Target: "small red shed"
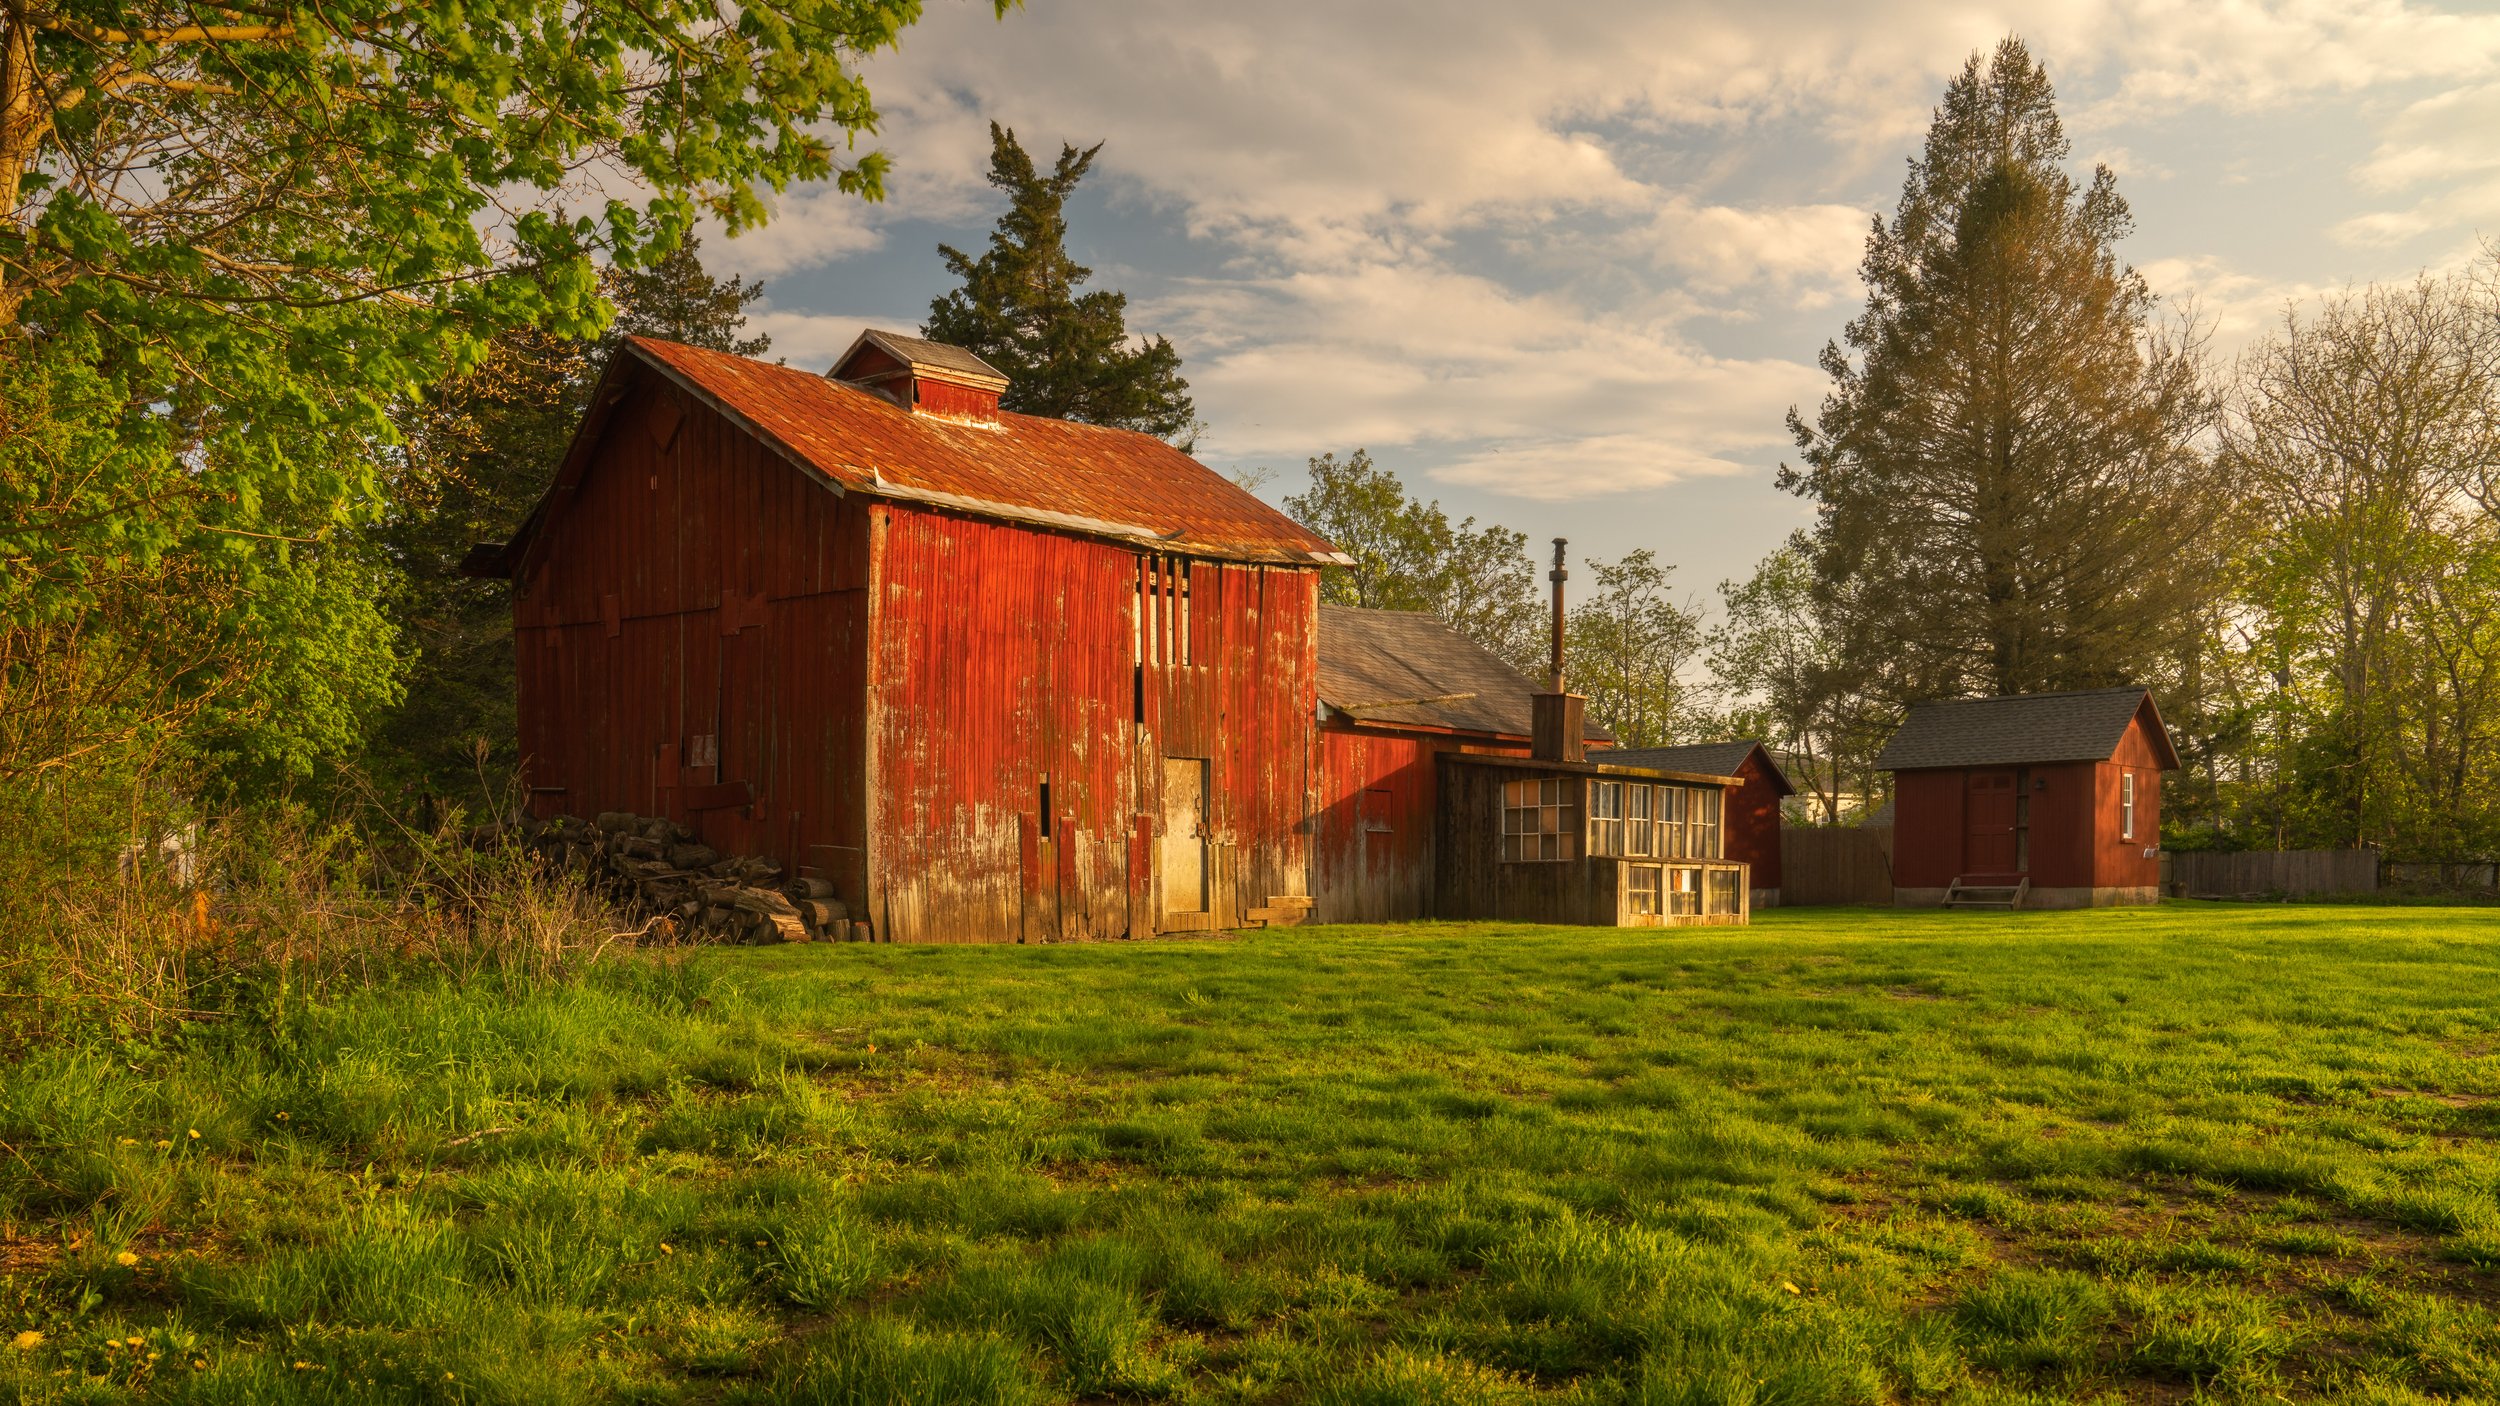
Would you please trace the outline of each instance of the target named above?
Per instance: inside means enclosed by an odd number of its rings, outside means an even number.
[[[1904,906],[1974,903],[2038,907],[2105,906],[2159,901],[2160,776],[2180,763],[2151,694],[2140,687],[1937,701],[1915,705],[1876,763],[1894,774],[1893,876],[1897,903]]]
[[[1380,922],[1430,917],[1435,873],[1435,817],[1440,801],[1436,759],[1442,752],[1526,757],[1531,753],[1535,683],[1431,613],[1321,604],[1318,610],[1318,769],[1323,784],[1313,858],[1313,922]],[[1584,723],[1584,739],[1604,743],[1610,734]]]
[[[870,331],[826,374],[639,337],[615,354],[552,486],[511,543],[479,553],[475,569],[513,580],[521,742],[535,812],[626,810],[678,818],[714,847],[817,872],[878,941],[1040,941],[1244,926],[1306,909],[1317,585],[1330,545],[1166,443],[1141,434],[1001,411],[1006,378],[960,348]]]
[[[1611,764],[1651,768],[1672,772],[1735,776],[1742,783],[1728,792],[1725,813],[1724,855],[1727,859],[1744,861],[1750,869],[1751,907],[1758,910],[1780,904],[1782,802],[1796,791],[1763,742],[1742,740],[1653,748],[1613,750],[1595,754],[1593,759]]]

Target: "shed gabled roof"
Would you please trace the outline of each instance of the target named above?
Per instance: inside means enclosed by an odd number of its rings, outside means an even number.
[[[1665,770],[1735,776],[1752,754],[1762,752],[1764,768],[1779,796],[1795,795],[1795,789],[1765,745],[1757,740],[1732,741],[1637,749],[1610,749],[1592,760]]]
[[[1318,615],[1318,697],[1328,707],[1358,721],[1391,726],[1412,726],[1527,738],[1532,735],[1534,683],[1430,612],[1369,609],[1322,603]],[[1608,741],[1610,734],[1590,725],[1583,730],[1587,740]]]
[[[1879,769],[1895,771],[1978,766],[2107,760],[2114,754],[2140,712],[2144,715],[2163,769],[2177,769],[2179,761],[2149,691],[2137,686],[1917,703],[1875,762]]]
[[[1232,482],[1159,439],[1139,432],[1011,413],[983,425],[919,414],[873,392],[802,369],[645,337],[628,337],[609,367],[556,481],[500,557],[506,571],[518,565],[555,507],[580,479],[605,417],[641,376],[658,376],[724,416],[802,470],[833,488],[1130,542],[1192,556],[1310,565],[1346,561],[1330,544]]]

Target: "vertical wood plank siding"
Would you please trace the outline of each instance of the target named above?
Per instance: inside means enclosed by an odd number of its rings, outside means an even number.
[[[1195,758],[1208,762],[1207,826],[1212,922],[1228,927],[1273,896],[1306,892],[1308,847],[1301,826],[1308,789],[1305,734],[1314,705],[1316,571],[1158,557],[1144,602],[1163,628],[1143,667],[1144,718],[1138,718],[1139,555],[1117,545],[897,505],[875,507],[883,520],[872,686],[878,879],[869,900],[882,934],[901,941],[1057,940],[1141,935],[1161,925],[1150,866],[1162,822],[1162,759]],[[1154,609],[1175,596],[1181,573],[1188,581],[1187,616]],[[1041,784],[1049,779],[1051,824],[1042,825]]]
[[[862,777],[866,538],[863,505],[810,482],[738,428],[666,387],[643,381],[597,445],[598,472],[586,474],[556,524],[535,572],[515,586],[520,737],[536,815],[621,809],[672,815],[722,852],[754,852],[819,870],[854,907],[864,896]],[[693,809],[688,792],[726,782],[746,784],[747,804]],[[694,745],[707,737],[714,761],[696,765]]]
[[[1437,758],[1444,753],[1526,756],[1528,743],[1507,744],[1463,741],[1456,737],[1330,725],[1317,733],[1320,791],[1313,817],[1312,922],[1361,923],[1413,920],[1433,916],[1439,798]]]

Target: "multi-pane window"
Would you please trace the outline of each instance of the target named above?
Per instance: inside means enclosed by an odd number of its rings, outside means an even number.
[[[1717,858],[1722,856],[1721,835],[1721,816],[1724,793],[1715,789],[1691,791],[1694,818],[1687,848],[1688,858]]]
[[[2131,772],[2124,772],[2121,777],[2121,800],[2122,838],[2134,839],[2136,824],[2136,812],[2135,775]]]
[[[1565,827],[1564,782],[1558,777],[1504,782],[1502,856],[1505,862],[1561,861],[1576,857],[1575,835]]]
[[[1669,914],[1679,916],[1699,915],[1701,911],[1700,870],[1692,868],[1673,868],[1665,871],[1667,883],[1667,910]]]
[[[1661,910],[1663,869],[1652,865],[1632,865],[1627,875],[1626,906],[1632,916],[1651,917],[1659,915]]]
[[[1589,853],[1593,855],[1624,855],[1624,783],[1611,781],[1591,781],[1589,785]]]
[[[1624,853],[1635,856],[1648,856],[1654,854],[1653,787],[1635,784],[1627,786]]]
[[[1669,859],[1686,857],[1685,841],[1689,804],[1693,792],[1680,787],[1660,787],[1657,794],[1659,842],[1654,852]]]
[[[1705,871],[1707,912],[1713,914],[1735,914],[1742,909],[1742,897],[1738,890],[1740,871],[1732,868],[1719,868]]]

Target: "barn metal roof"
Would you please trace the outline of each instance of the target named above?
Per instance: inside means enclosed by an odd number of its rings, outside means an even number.
[[[1333,710],[1362,722],[1525,737],[1532,736],[1533,682],[1430,612],[1370,609],[1322,603],[1318,615],[1318,699]],[[1583,727],[1586,740],[1609,741],[1611,735],[1593,725]]]
[[[2179,761],[2148,690],[2133,686],[1917,703],[1875,762],[1878,768],[1893,771],[2052,762],[2106,760],[2114,754],[2140,710],[2147,714],[2156,748],[2165,769],[2176,769]]]
[[[838,376],[863,346],[873,346],[914,369],[934,372],[940,376],[1003,391],[1010,379],[971,351],[953,345],[880,329],[863,330],[851,346],[835,363],[833,375]]]
[[[1762,751],[1766,769],[1780,795],[1794,795],[1794,788],[1766,746],[1758,740],[1732,741],[1637,749],[1612,749],[1591,758],[1611,763],[1717,775],[1736,775],[1754,751]]]
[[[877,394],[806,370],[645,337],[629,338],[594,399],[594,408],[553,488],[501,556],[506,570],[521,561],[558,492],[580,476],[598,418],[629,388],[631,368],[647,368],[724,415],[816,479],[836,489],[1098,536],[1185,555],[1303,565],[1347,561],[1325,541],[1237,485],[1159,439],[1137,432],[1009,412],[990,425],[918,414]]]

